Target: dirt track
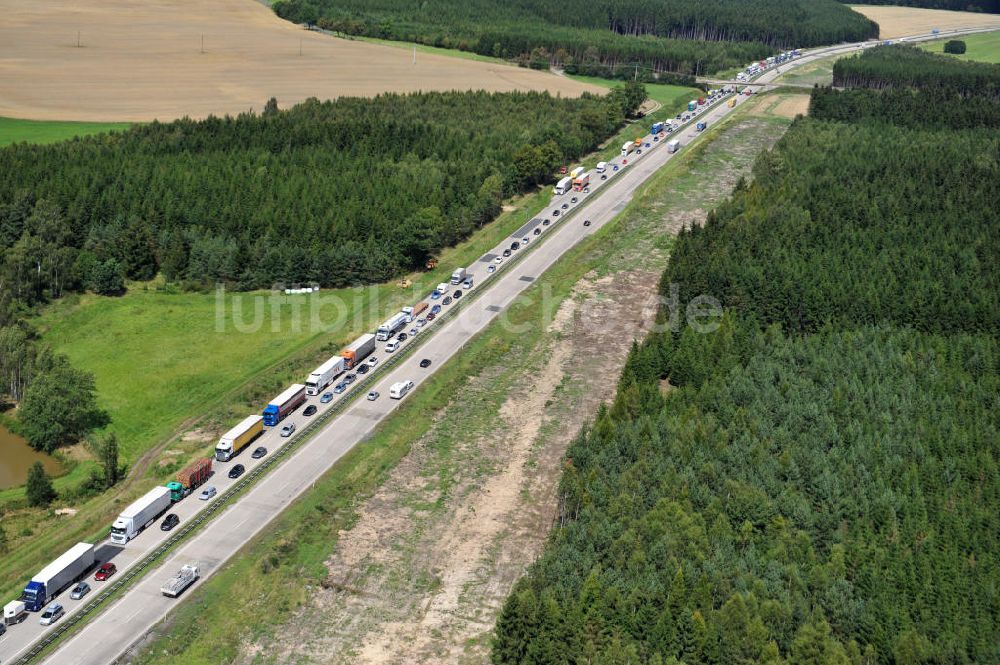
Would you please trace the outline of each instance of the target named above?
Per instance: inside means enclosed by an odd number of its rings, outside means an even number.
[[[878,23],[880,27],[880,38],[885,39],[893,39],[898,37],[929,32],[936,27],[942,30],[958,28],[987,27],[996,27],[1000,30],[1000,16],[988,14],[904,7],[884,6],[868,6],[858,5],[851,8]]]
[[[324,99],[347,95],[367,96],[389,91],[484,89],[493,91],[546,90],[568,96],[601,89],[547,73],[445,56],[419,53],[414,64],[410,50],[334,38],[304,30],[277,18],[270,9],[252,0],[110,0],[86,3],[69,0],[0,0],[0,116],[47,120],[130,121],[167,120],[186,115],[196,117],[258,109],[273,95],[283,108],[312,96]],[[81,47],[76,47],[79,30]]]

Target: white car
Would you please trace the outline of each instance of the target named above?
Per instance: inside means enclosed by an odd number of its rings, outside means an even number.
[[[378,358],[374,356],[370,356],[365,362],[370,366],[374,367],[378,362]]]
[[[394,340],[387,343],[384,348],[385,352],[390,354],[395,352],[400,346],[399,341]]]
[[[522,238],[521,243],[525,245],[529,243],[530,242],[530,238],[527,236],[526,236]]]
[[[495,272],[496,267],[493,265],[489,265],[491,266],[488,266],[487,272],[491,274]]]
[[[422,318],[421,318],[416,321],[416,323],[418,327],[422,327],[426,325],[427,323],[426,319]]]
[[[202,490],[199,496],[199,499],[205,501],[209,500],[217,494],[217,489],[213,486],[209,486]]]
[[[501,264],[503,261],[503,257],[501,256],[497,256],[496,258],[495,256],[494,262],[497,264]]]
[[[291,436],[295,432],[296,428],[295,423],[288,423],[282,427],[280,431],[280,436],[286,438]]]
[[[40,619],[40,624],[46,626],[54,623],[65,614],[63,606],[57,603],[53,603],[44,609]]]

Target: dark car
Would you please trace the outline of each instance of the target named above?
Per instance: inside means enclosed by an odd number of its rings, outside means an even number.
[[[535,228],[533,232],[534,235],[540,235],[541,231],[541,229],[537,228]]]
[[[350,373],[345,375],[342,381],[343,384],[348,385],[352,384],[356,379],[356,374]]]
[[[425,358],[420,361],[419,366],[422,368],[426,368],[430,366],[431,364],[431,360]]]
[[[569,205],[568,203],[563,203],[561,207],[564,210],[568,209]]]
[[[264,447],[260,447],[256,448],[253,452],[251,456],[254,459],[259,459],[267,455],[268,450]]]
[[[560,211],[558,210],[554,210],[552,214],[554,218],[555,217],[558,217],[560,213]],[[547,220],[546,221],[547,223]]]
[[[303,413],[304,416],[310,416],[314,415],[317,411],[317,407],[314,405],[310,405],[306,407]]]
[[[371,366],[368,365],[363,363],[357,368],[357,374],[365,374],[370,371],[371,367]]]
[[[453,300],[451,296],[446,296],[442,301],[443,305],[447,306],[451,304]]]
[[[169,531],[178,525],[180,521],[179,517],[175,514],[168,514],[159,526],[162,531]]]
[[[546,219],[544,219],[542,223],[543,226],[547,226],[550,224],[550,220]],[[556,214],[558,214],[558,211],[556,211]]]
[[[101,565],[94,577],[95,581],[106,581],[116,573],[117,569],[115,564],[109,562]]]
[[[453,298],[457,300],[458,299],[462,297],[463,293],[461,290],[456,290],[453,295]]]
[[[400,333],[397,337],[397,341],[401,342],[405,341],[409,338],[408,337],[407,333],[403,332],[405,333]]]
[[[228,476],[231,479],[235,479],[241,476],[245,471],[245,467],[241,464],[237,464],[229,471]]]
[[[607,174],[602,174],[601,176],[601,180],[606,180],[607,178]]]
[[[571,199],[571,203],[577,203],[578,199],[577,197],[572,197]]]
[[[636,149],[636,155],[638,155],[642,153],[642,150],[640,149]]]
[[[509,249],[505,249],[503,252],[503,256],[506,257],[507,257],[511,256],[511,250]]]
[[[682,114],[677,114],[675,117],[675,119],[680,120],[682,116],[680,115]]]
[[[591,225],[591,221],[589,220],[585,220],[583,224],[586,228],[587,227]]]
[[[427,321],[433,321],[436,316],[436,314],[432,312],[426,316]]]
[[[520,247],[520,243],[516,241],[511,243],[510,250],[514,251],[518,250]]]

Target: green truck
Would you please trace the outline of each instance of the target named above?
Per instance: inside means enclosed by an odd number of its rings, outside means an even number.
[[[172,502],[176,503],[188,495],[212,475],[212,460],[208,458],[202,458],[189,465],[178,473],[175,480],[165,484],[170,491]]]

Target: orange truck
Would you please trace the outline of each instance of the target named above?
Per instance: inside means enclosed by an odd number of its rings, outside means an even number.
[[[212,461],[209,457],[197,460],[178,472],[175,480],[166,484],[171,494],[171,501],[176,502],[181,500],[209,478],[212,473]]]
[[[352,369],[366,357],[374,351],[376,342],[375,335],[370,333],[364,335],[343,350],[341,354],[345,361],[345,369]]]

